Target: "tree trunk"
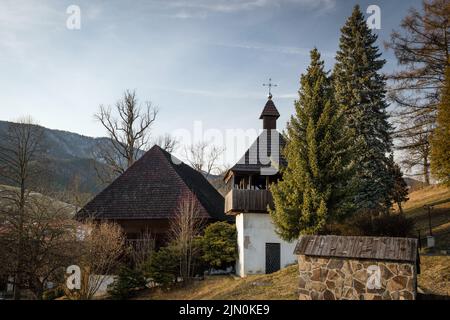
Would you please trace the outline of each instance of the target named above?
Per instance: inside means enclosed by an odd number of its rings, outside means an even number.
[[[425,186],[429,186],[430,184],[430,179],[429,166],[428,155],[425,155],[423,161],[423,166],[424,184]]]

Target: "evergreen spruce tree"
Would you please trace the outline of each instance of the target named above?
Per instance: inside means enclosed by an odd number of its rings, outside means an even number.
[[[291,117],[287,127],[286,146],[282,151],[288,163],[287,167],[282,169],[283,180],[271,186],[275,207],[270,213],[279,235],[286,240],[296,239],[300,234],[307,234],[320,233],[327,223],[344,216],[352,209],[349,201],[348,178],[351,171],[348,131],[344,126],[343,116],[338,111],[333,102],[331,82],[324,70],[324,64],[316,48],[311,53],[311,63],[307,70],[306,74],[301,76],[301,87],[299,93],[299,99],[295,104],[295,115]]]
[[[402,202],[409,200],[408,195],[408,187],[406,182],[403,178],[403,173],[400,167],[394,160],[393,155],[389,157],[391,175],[394,179],[393,188],[391,192],[391,201],[397,205],[401,214],[403,214]],[[389,207],[392,204],[388,204]]]
[[[433,175],[448,186],[450,186],[450,67],[446,67],[446,74],[445,85],[441,97],[441,102],[438,107],[437,122],[437,126],[433,134],[431,145],[431,168]]]
[[[385,77],[379,73],[385,63],[378,48],[375,44],[377,37],[368,27],[359,6],[355,6],[353,12],[341,30],[341,35],[339,49],[336,56],[336,62],[333,74],[334,89],[336,102],[344,112],[347,124],[352,129],[353,135],[352,140],[355,145],[354,161],[357,165],[353,183],[355,187],[354,201],[360,211],[378,212],[382,210],[387,211],[386,205],[391,202],[394,180],[389,169],[389,156],[392,151],[391,126],[388,121],[385,82]]]

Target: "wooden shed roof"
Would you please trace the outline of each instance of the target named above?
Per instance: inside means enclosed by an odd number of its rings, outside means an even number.
[[[334,257],[393,261],[416,262],[417,258],[417,239],[409,238],[379,237],[347,236],[340,236],[330,235],[320,236],[308,235],[300,237],[295,249],[294,253],[298,255],[302,255],[322,257]]]

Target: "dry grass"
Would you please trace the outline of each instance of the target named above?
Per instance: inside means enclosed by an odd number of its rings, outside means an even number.
[[[168,291],[163,291],[160,289],[150,289],[139,293],[135,299],[142,300],[257,300],[294,300],[298,299],[297,291],[298,287],[298,268],[296,264],[272,274],[266,275],[255,275],[244,278],[239,278],[231,276],[211,276],[202,281],[194,282],[191,286],[183,288],[175,288]],[[450,256],[421,256],[421,272],[418,276],[418,285],[426,293],[440,295],[450,295]]]
[[[186,288],[176,288],[169,291],[163,291],[160,289],[150,289],[140,294],[136,299],[165,300],[179,300],[181,299],[192,300],[269,300],[273,299],[280,300],[297,300],[298,276],[299,274],[297,264],[283,269],[275,273],[267,275],[253,275],[245,278],[241,278],[230,276],[211,276],[202,281],[198,281]]]
[[[213,300],[217,299],[232,300],[268,299],[291,300],[297,300],[298,276],[298,267],[294,265],[269,275],[255,275],[244,278],[239,278],[231,276],[211,276],[202,281],[198,281],[186,288],[175,288],[169,291],[163,291],[159,289],[151,289],[142,292],[134,299],[169,300],[177,300],[181,299],[192,300],[197,299],[202,300]],[[404,213],[416,221],[416,227],[425,230],[428,226],[428,215],[423,205],[433,205],[432,218],[432,224],[437,227],[433,229],[437,245],[446,248],[450,248],[450,189],[442,186],[432,186],[413,192],[409,196],[410,200],[404,204]],[[431,256],[421,255],[421,273],[418,277],[418,284],[421,289],[430,294],[450,295],[450,256]],[[426,235],[424,230],[422,236]]]
[[[418,276],[418,286],[427,293],[439,295],[450,295],[450,256],[420,256],[421,262],[421,272]]]
[[[450,249],[450,188],[439,185],[435,186],[431,186],[412,192],[409,196],[410,200],[404,204],[404,211],[407,216],[414,219],[416,229],[420,230],[422,238],[423,237],[429,234],[429,227],[428,210],[423,206],[428,205],[433,206],[431,213],[431,218],[433,235],[436,237],[436,247],[443,249]]]

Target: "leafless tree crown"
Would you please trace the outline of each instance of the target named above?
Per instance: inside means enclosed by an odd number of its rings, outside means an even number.
[[[432,0],[423,2],[423,13],[413,8],[401,23],[402,32],[394,31],[391,35],[391,41],[385,46],[393,50],[402,69],[390,75],[390,88],[389,97],[397,107],[394,113],[396,129],[395,136],[398,143],[398,149],[404,151],[403,164],[410,169],[418,166],[423,168],[420,174],[424,176],[425,184],[429,183],[429,147],[431,135],[435,127],[437,106],[439,102],[439,96],[444,83],[445,68],[450,64],[450,6],[448,0]]]
[[[114,177],[121,174],[128,168],[138,159],[141,152],[147,149],[150,138],[150,134],[152,125],[156,119],[159,110],[149,102],[145,102],[144,105],[139,104],[135,91],[126,90],[122,98],[116,103],[113,114],[113,108],[100,105],[99,112],[94,116],[102,125],[106,130],[112,146],[104,145],[99,146],[98,158],[111,168]],[[99,175],[102,180],[107,179],[108,175]]]

